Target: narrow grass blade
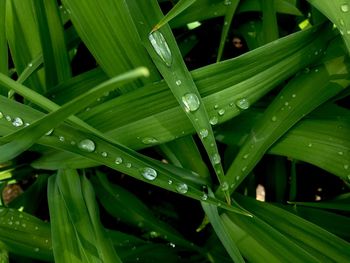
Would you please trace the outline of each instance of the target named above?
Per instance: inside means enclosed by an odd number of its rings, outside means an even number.
[[[350,52],[350,0],[337,0],[333,1],[321,0],[308,0],[311,4],[331,20],[337,27],[347,47],[349,54]]]
[[[92,187],[85,177],[80,178],[77,172],[73,170],[60,170],[57,174],[49,179],[48,196],[50,214],[53,252],[55,258],[55,262],[73,262],[77,260],[84,262],[121,262],[114,250],[111,242],[107,237],[105,232],[100,222],[93,190]]]
[[[233,237],[230,235],[226,225],[223,222],[218,212],[218,210],[215,206],[204,203],[202,203],[202,205],[203,209],[208,217],[208,218],[218,237],[233,261],[236,262],[245,262],[241,254]]]
[[[30,62],[29,63],[30,66],[26,67],[18,77],[17,82],[22,84],[37,70],[43,65],[43,59],[42,55],[38,55]]]
[[[316,68],[309,72],[304,73],[294,78],[281,92],[269,106],[261,119],[253,128],[250,134],[227,172],[227,181],[230,186],[230,191],[234,191],[244,178],[248,175],[270,146],[298,121],[317,107],[344,89],[350,82],[346,78],[348,75],[348,65],[343,56],[332,60]],[[316,91],[319,96],[314,96]]]
[[[6,0],[0,0],[0,73],[2,73],[6,75],[8,75],[9,68],[8,61],[8,50],[6,36],[5,13],[6,15]],[[0,88],[0,95],[6,95],[6,89]]]
[[[221,33],[221,37],[219,46],[217,58],[217,62],[221,61],[221,60],[225,45],[228,34],[231,27],[232,20],[236,10],[240,2],[239,0],[227,0],[223,3],[227,6],[227,10],[226,13],[224,17],[224,21],[223,28]]]
[[[33,8],[33,1],[28,1],[8,0],[6,3],[6,34],[11,56],[15,66],[17,74],[20,75],[27,67],[31,67],[31,61],[42,52],[41,48],[39,36]],[[39,93],[43,93],[45,91],[44,80],[44,72],[42,70],[34,74],[27,80],[26,85]]]
[[[179,0],[181,1],[177,2],[175,6],[153,27],[152,32],[153,32],[159,29],[164,25],[168,23],[168,22],[186,9],[190,6],[195,2],[198,0]]]
[[[0,148],[3,149],[0,160],[5,161],[18,155],[36,142],[36,140],[66,119],[66,118],[89,105],[94,100],[105,92],[116,88],[116,84],[120,85],[130,81],[138,77],[147,75],[148,71],[144,68],[140,68],[107,81],[77,98],[69,102],[64,106],[54,112],[50,113],[45,117],[31,124],[31,125],[17,131],[0,139],[3,145]],[[5,86],[13,89],[17,91],[21,90],[29,93],[30,90],[25,89],[25,87],[8,78],[0,74],[0,83]],[[24,125],[21,119],[19,127]]]
[[[50,228],[48,224],[26,213],[8,208],[0,207],[0,243],[2,240],[9,252],[38,260],[44,260],[49,261],[53,260],[51,248],[51,243]]]
[[[250,198],[240,196],[237,201],[247,209],[254,211],[254,214],[265,221],[294,242],[304,248],[321,261],[326,261],[333,260],[337,262],[347,262],[350,258],[350,243],[347,242],[339,238],[325,230],[305,220],[282,209],[267,203],[254,200]]]
[[[38,30],[40,37],[45,68],[45,73],[46,89],[49,89],[71,77],[70,63],[65,43],[64,31],[63,26],[61,23],[57,1],[51,0],[49,1],[37,1],[33,2],[36,18],[38,25]]]
[[[262,28],[264,36],[264,42],[267,43],[271,42],[279,38],[278,26],[277,21],[275,5],[275,1],[265,0],[259,0],[261,1],[262,13],[263,17],[262,18]]]

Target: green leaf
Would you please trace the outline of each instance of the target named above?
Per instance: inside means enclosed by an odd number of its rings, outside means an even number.
[[[49,209],[50,211],[53,253],[55,258],[55,262],[73,262],[77,260],[81,262],[121,262],[114,250],[111,242],[107,237],[105,231],[101,225],[92,187],[85,177],[80,178],[77,172],[73,170],[60,170],[57,174],[49,179],[48,193]]]
[[[0,73],[7,75],[9,71],[8,58],[8,50],[6,38],[6,26],[5,22],[6,6],[6,0],[0,0],[0,59]],[[6,95],[6,90],[2,88],[0,88],[0,94],[2,95]]]

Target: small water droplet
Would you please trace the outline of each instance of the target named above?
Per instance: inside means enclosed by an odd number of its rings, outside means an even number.
[[[212,117],[211,117],[209,121],[211,125],[216,125],[218,122],[218,117],[214,116]]]
[[[348,164],[344,164],[344,166],[343,166],[345,170],[348,170],[349,169],[349,165]]]
[[[26,224],[24,222],[22,225],[23,228],[26,228]]]
[[[274,116],[270,119],[274,122],[278,121],[277,120],[277,117],[275,116]]]
[[[229,6],[227,5],[231,5],[232,1],[231,3],[231,0],[224,0],[224,5]]]
[[[219,105],[217,104],[215,104],[214,107],[214,109],[218,109]]]
[[[174,182],[172,180],[168,180],[168,184],[170,185]]]
[[[292,94],[292,98],[296,98],[296,94]]]
[[[289,102],[285,102],[284,105],[287,106],[289,105]]]
[[[346,25],[344,24],[344,20],[342,19],[340,19],[339,22],[341,26],[342,26]]]
[[[71,144],[72,145],[76,145],[76,142],[75,141],[71,141],[70,145]]]
[[[245,154],[244,156],[243,154],[243,159],[247,159],[249,156],[249,154]]]
[[[35,248],[34,250],[35,252],[39,252],[41,250],[39,248]]]
[[[238,174],[236,177],[236,181],[239,181],[240,177]]]
[[[234,105],[234,103],[232,102],[228,104],[230,105],[228,106],[233,107]]]
[[[221,185],[221,191],[227,191],[229,187],[227,182],[223,182]]]
[[[224,110],[223,108],[219,110],[218,113],[221,117],[222,116],[225,114],[225,108]]]
[[[203,194],[201,197],[201,200],[206,201],[208,199],[208,195],[204,193]]]
[[[29,62],[28,67],[32,67],[33,65],[34,64],[30,63]]]
[[[47,136],[49,136],[53,133],[54,129],[50,129],[49,131],[44,134]]]
[[[246,166],[242,168],[241,171],[244,172],[246,171],[247,167]]]
[[[339,150],[338,155],[342,155],[341,156],[344,154],[341,150],[340,152]]]
[[[23,125],[26,127],[30,125],[31,124],[27,122]]]
[[[221,161],[220,155],[216,153],[212,156],[212,162],[215,164],[219,164]]]
[[[64,142],[65,140],[64,136],[59,136],[59,141]]]
[[[152,137],[146,137],[142,139],[142,141],[143,143],[148,145],[150,144],[154,144],[158,143],[158,140],[156,138]]]
[[[209,132],[208,131],[207,129],[201,129],[199,132],[200,136],[202,139],[207,137]]]
[[[181,80],[176,80],[176,82],[175,82],[177,86],[180,86],[182,82]]]
[[[146,167],[140,170],[142,176],[146,179],[152,181],[156,179],[157,175],[156,169],[155,171],[154,169],[149,167]]]
[[[23,124],[23,120],[21,118],[17,117],[15,117],[12,123],[13,126],[18,127],[22,126]]]
[[[102,152],[101,155],[103,157],[107,157],[108,155],[108,153],[106,152]]]
[[[248,109],[250,106],[250,104],[248,100],[249,99],[243,98],[236,101],[236,106],[241,109],[244,110]]]
[[[94,142],[92,140],[88,139],[85,139],[81,141],[78,144],[78,148],[86,152],[92,152],[94,151],[96,147]]]
[[[132,164],[131,163],[127,163],[124,165],[128,168],[131,168],[132,166]]]
[[[308,147],[312,147],[313,145],[314,144],[310,143],[309,142]]]
[[[197,110],[198,110],[199,106],[200,106],[200,102],[196,94],[192,93],[188,93],[183,96],[182,97],[182,101],[185,107],[186,112],[193,112]]]
[[[188,191],[188,187],[186,183],[178,183],[176,186],[176,191],[182,194],[186,194]]]
[[[172,54],[167,42],[166,41],[163,35],[160,31],[157,30],[150,34],[149,35],[148,37],[151,44],[157,54],[165,64],[169,67],[171,66],[172,62]]]
[[[349,5],[347,3],[343,3],[345,4],[342,4],[340,8],[341,8],[341,11],[345,13],[349,11]]]
[[[1,111],[0,113],[0,119],[4,118],[3,117],[3,113]]]
[[[177,246],[173,243],[169,243],[169,247],[170,245],[173,249],[174,248]]]
[[[8,115],[7,116],[6,114],[5,119],[10,122],[11,120],[12,122],[12,118]]]
[[[116,157],[115,162],[117,165],[121,164],[123,161],[121,157]]]
[[[320,69],[315,69],[315,72],[318,72],[319,70]]]

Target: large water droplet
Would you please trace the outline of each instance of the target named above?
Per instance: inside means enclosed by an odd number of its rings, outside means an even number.
[[[212,156],[212,162],[215,164],[219,164],[221,161],[220,155],[216,153]]]
[[[116,157],[115,162],[115,163],[119,165],[119,163],[120,165],[123,161],[121,157]]]
[[[155,180],[157,176],[157,171],[152,168],[146,167],[140,170],[142,176],[146,179],[151,181]]]
[[[156,138],[152,137],[146,137],[142,139],[142,142],[145,144],[153,144],[158,143],[158,140]]]
[[[13,126],[18,127],[22,126],[23,124],[23,120],[21,118],[17,117],[15,117],[12,123]]]
[[[342,7],[340,7],[342,12],[344,12],[344,13],[349,11],[349,5],[346,3],[345,3],[340,6]]]
[[[94,151],[96,147],[94,142],[92,140],[88,139],[85,139],[81,141],[78,144],[78,148],[86,152],[92,152]]]
[[[201,129],[199,132],[200,136],[202,139],[207,137],[209,132],[208,131],[207,129]]]
[[[188,188],[187,184],[183,183],[178,183],[176,186],[176,191],[182,194],[186,194],[188,192]]]
[[[249,99],[243,98],[241,99],[240,99],[235,102],[237,107],[243,110],[245,110],[249,108],[250,106],[250,104],[248,100]]]
[[[197,110],[198,110],[199,106],[200,106],[200,102],[196,94],[192,93],[188,93],[183,96],[182,97],[182,101],[185,107],[186,112],[193,112]]]
[[[214,116],[212,117],[211,117],[209,121],[211,125],[216,125],[218,122],[218,117]]]
[[[163,35],[160,31],[158,31],[158,30],[154,32],[148,35],[150,36],[148,37],[151,44],[157,54],[165,64],[169,67],[171,66],[172,62],[172,54],[168,45]]]

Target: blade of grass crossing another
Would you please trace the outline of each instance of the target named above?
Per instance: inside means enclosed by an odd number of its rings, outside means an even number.
[[[157,1],[149,1],[143,0],[141,1],[132,1],[128,2],[129,6],[135,20],[142,21],[143,27],[138,27],[141,38],[148,52],[183,110],[191,122],[203,144],[214,168],[220,183],[222,183],[224,175],[220,157],[208,115],[203,102],[192,77],[187,69],[174,37],[169,26],[167,25],[152,33],[149,33],[149,29],[152,25],[154,20],[163,17]],[[228,204],[230,201],[227,192],[224,191]]]

